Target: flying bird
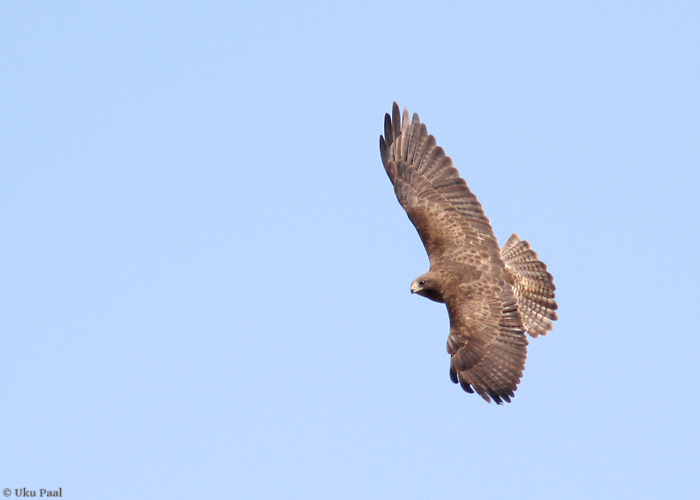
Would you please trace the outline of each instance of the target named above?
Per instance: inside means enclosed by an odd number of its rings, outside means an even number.
[[[412,282],[411,291],[434,301],[446,304],[450,322],[447,350],[451,357],[449,372],[451,380],[469,393],[475,392],[488,402],[492,400],[499,404],[511,401],[524,369],[528,343],[526,332],[533,337],[547,334],[553,327],[552,321],[557,319],[553,278],[530,245],[514,233],[500,249],[489,221],[476,198],[442,149],[415,113],[410,121],[406,107],[401,115],[398,105],[394,102],[391,116],[385,115],[384,136],[380,136],[381,158],[399,201],[417,230],[429,257],[430,270]]]

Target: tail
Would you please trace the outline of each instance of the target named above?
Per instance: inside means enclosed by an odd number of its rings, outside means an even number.
[[[536,337],[547,334],[553,327],[552,321],[557,320],[555,294],[554,292],[556,288],[551,274],[547,272],[547,266],[542,262],[538,260],[538,256],[527,241],[521,241],[517,234],[513,234],[504,245],[501,251],[502,258],[505,264],[508,279],[513,288],[524,327],[532,337]]]

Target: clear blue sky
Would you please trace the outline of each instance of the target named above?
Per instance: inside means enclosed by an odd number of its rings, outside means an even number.
[[[63,489],[63,498],[428,499],[690,499],[700,494],[699,310],[700,158],[700,6],[695,2],[473,2],[5,2],[0,9],[0,120],[1,342],[0,488]],[[448,380],[447,317],[444,307],[408,293],[410,282],[428,269],[427,257],[382,168],[377,145],[384,117],[394,100],[419,114],[482,202],[501,244],[514,231],[532,243],[555,277],[561,317],[550,336],[532,341],[525,375],[512,404],[499,407],[464,392]]]

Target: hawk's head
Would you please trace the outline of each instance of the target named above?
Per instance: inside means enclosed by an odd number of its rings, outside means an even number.
[[[437,302],[444,302],[442,292],[441,281],[436,273],[432,272],[428,272],[414,280],[411,285],[411,293],[415,293]]]

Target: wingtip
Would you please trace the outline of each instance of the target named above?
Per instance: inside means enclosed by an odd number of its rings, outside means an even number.
[[[388,146],[386,141],[383,136],[380,135],[380,139],[379,143],[380,149],[380,154],[383,164],[386,168],[390,158],[389,146]]]
[[[401,128],[401,115],[400,110],[398,104],[394,101],[392,109],[392,115],[391,119],[393,128],[393,135],[395,141],[400,134],[402,129]]]

